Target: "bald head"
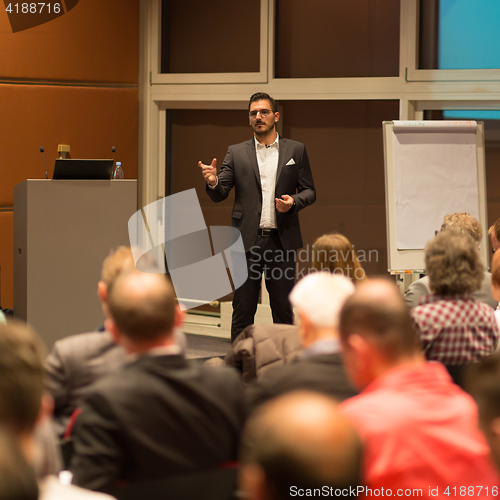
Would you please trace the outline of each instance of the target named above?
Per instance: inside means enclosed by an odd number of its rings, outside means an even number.
[[[388,359],[396,359],[402,356],[416,354],[419,350],[418,338],[410,315],[398,288],[395,284],[383,279],[369,279],[359,285],[354,293],[346,302],[340,316],[340,332],[342,340],[346,342],[351,334],[357,334],[369,339],[380,352]]]
[[[153,341],[173,335],[173,328],[175,320],[176,300],[173,288],[164,275],[138,272],[137,271],[119,275],[111,284],[108,290],[108,305],[111,316],[119,332],[130,340],[136,342]]]
[[[308,392],[293,392],[275,399],[264,405],[252,415],[245,428],[243,435],[240,459],[243,465],[242,488],[253,499],[257,498],[256,489],[267,490],[269,497],[278,500],[290,498],[290,487],[305,488],[321,488],[325,486],[340,488],[357,487],[359,480],[361,461],[361,445],[355,428],[339,413],[337,403],[327,396]]]

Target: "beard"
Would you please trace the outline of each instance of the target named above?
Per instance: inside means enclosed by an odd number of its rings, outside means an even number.
[[[275,128],[275,124],[273,123],[269,125],[264,122],[260,121],[262,122],[255,123],[252,128],[256,136],[263,136],[268,134]]]

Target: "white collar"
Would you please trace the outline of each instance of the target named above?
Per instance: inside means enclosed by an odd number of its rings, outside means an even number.
[[[272,147],[280,149],[279,148],[279,135],[278,133],[275,140],[272,144],[268,145],[262,144],[258,141],[256,137],[254,136],[255,145],[257,149],[269,148]]]

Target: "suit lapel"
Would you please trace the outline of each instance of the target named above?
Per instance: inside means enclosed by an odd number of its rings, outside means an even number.
[[[251,164],[253,169],[258,183],[261,190],[262,190],[261,182],[260,177],[260,173],[257,161],[255,144],[255,140],[252,138],[251,140],[247,142],[247,151],[249,158]]]
[[[279,143],[279,150],[278,167],[276,177],[276,184],[277,184],[285,163],[286,155],[287,148],[286,139],[282,139],[280,136]]]

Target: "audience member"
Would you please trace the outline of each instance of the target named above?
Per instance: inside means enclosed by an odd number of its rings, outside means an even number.
[[[487,358],[480,362],[470,366],[466,373],[466,389],[474,398],[478,406],[480,427],[483,431],[490,448],[497,469],[500,473],[500,353],[496,353],[495,355]]]
[[[46,389],[52,396],[54,400],[54,425],[56,433],[59,437],[63,436],[70,418],[75,409],[79,406],[82,400],[92,389],[92,385],[100,378],[118,370],[125,361],[126,353],[122,346],[116,344],[108,331],[97,331],[69,336],[56,342],[51,352],[44,362],[46,377]],[[130,247],[120,246],[106,257],[102,266],[101,279],[98,283],[97,293],[101,301],[104,316],[108,317],[107,304],[107,298],[108,288],[120,273],[135,270],[134,260]],[[181,348],[185,347],[184,335],[180,332],[176,332],[177,340]],[[146,260],[145,265],[153,270],[155,263]]]
[[[366,275],[359,261],[351,243],[345,236],[336,233],[326,234],[320,237],[314,242],[312,251],[311,268],[320,271],[329,271],[330,273],[339,274],[351,279],[356,284],[365,279]]]
[[[483,489],[474,489],[474,496],[488,497],[487,490],[491,496],[491,487],[498,485],[498,479],[492,466],[487,445],[477,426],[478,420],[477,409],[473,399],[453,383],[442,364],[425,362],[411,318],[397,286],[380,278],[361,284],[346,302],[340,316],[340,332],[346,372],[355,386],[362,391],[359,395],[342,402],[341,411],[355,423],[365,444],[365,485],[371,489],[389,488],[395,497],[398,490],[412,489],[414,496],[425,497],[455,495],[453,488],[481,485]]]
[[[441,227],[441,231],[447,230],[467,235],[473,238],[479,247],[482,237],[482,230],[481,226],[477,220],[469,214],[465,213],[456,213],[445,216],[444,221]],[[405,295],[405,302],[409,308],[416,307],[424,296],[431,294],[431,290],[429,284],[429,276],[425,276],[411,284]],[[473,298],[487,304],[494,309],[498,306],[498,301],[492,296],[491,289],[491,274],[485,270],[480,287],[473,292]]]
[[[290,294],[290,300],[299,319],[298,332],[303,350],[297,358],[289,364],[277,367],[262,374],[257,381],[248,388],[248,397],[251,410],[266,401],[283,393],[299,389],[319,391],[343,400],[356,394],[345,374],[340,355],[340,341],[338,331],[339,314],[344,302],[355,291],[352,281],[342,275],[333,275],[327,272],[319,272],[306,276],[297,283]]]
[[[175,342],[174,329],[182,323],[182,313],[176,303],[173,287],[162,275],[135,272],[119,275],[110,285],[108,291],[108,305],[110,316],[105,323],[106,328],[130,356],[130,361],[119,371],[97,382],[92,392],[86,398],[73,430],[74,452],[70,468],[74,475],[74,483],[94,490],[109,491],[119,483],[144,481],[213,468],[236,458],[240,433],[245,414],[243,389],[237,372],[229,368],[212,368],[188,363],[181,354],[181,349]]]
[[[468,236],[449,231],[442,231],[426,246],[425,262],[432,294],[425,297],[418,306],[410,311],[418,329],[422,347],[427,359],[441,362],[447,366],[456,382],[460,385],[463,365],[477,361],[493,353],[498,343],[499,333],[493,309],[484,303],[474,299],[471,294],[480,288],[483,277],[484,267],[476,243]]]
[[[45,452],[40,447],[36,435],[37,428],[45,423],[50,416],[52,407],[43,393],[43,368],[42,361],[45,350],[41,341],[33,331],[23,324],[10,322],[6,325],[0,325],[0,425],[9,430],[16,439],[25,458],[33,467],[39,477],[40,500],[97,499],[107,499],[111,497],[84,490],[73,486],[61,486],[56,476],[42,476],[42,462]]]
[[[240,480],[240,489],[243,495],[250,500],[287,500],[293,497],[311,497],[322,496],[335,497],[344,496],[349,497],[356,496],[360,482],[360,476],[362,449],[357,433],[352,425],[339,414],[338,407],[333,399],[323,395],[305,392],[295,392],[280,397],[267,403],[258,409],[247,423],[243,434],[240,458],[241,465]]]
[[[35,474],[33,468],[28,464],[20,450],[17,442],[9,434],[3,427],[0,430],[0,500],[38,500],[38,488]]]
[[[494,254],[491,265],[492,283],[492,293],[496,300],[500,300],[500,252]],[[495,316],[499,330],[500,330],[500,304],[495,311]],[[497,350],[500,346],[500,343],[498,346],[497,344]]]
[[[93,383],[103,376],[114,372],[123,365],[126,355],[125,350],[114,342],[109,332],[103,331],[97,331],[69,336],[56,342],[51,352],[44,362],[46,377],[46,388],[54,399],[54,422],[56,433],[62,437],[72,413],[79,405]],[[136,268],[130,247],[119,247],[107,257],[102,264],[101,279],[98,284],[97,292],[102,304],[103,313],[107,317],[107,291],[110,284],[122,271],[130,271]]]
[[[500,246],[500,219],[497,219],[493,225],[489,228],[488,233],[491,243],[493,251],[494,254],[496,251]]]

